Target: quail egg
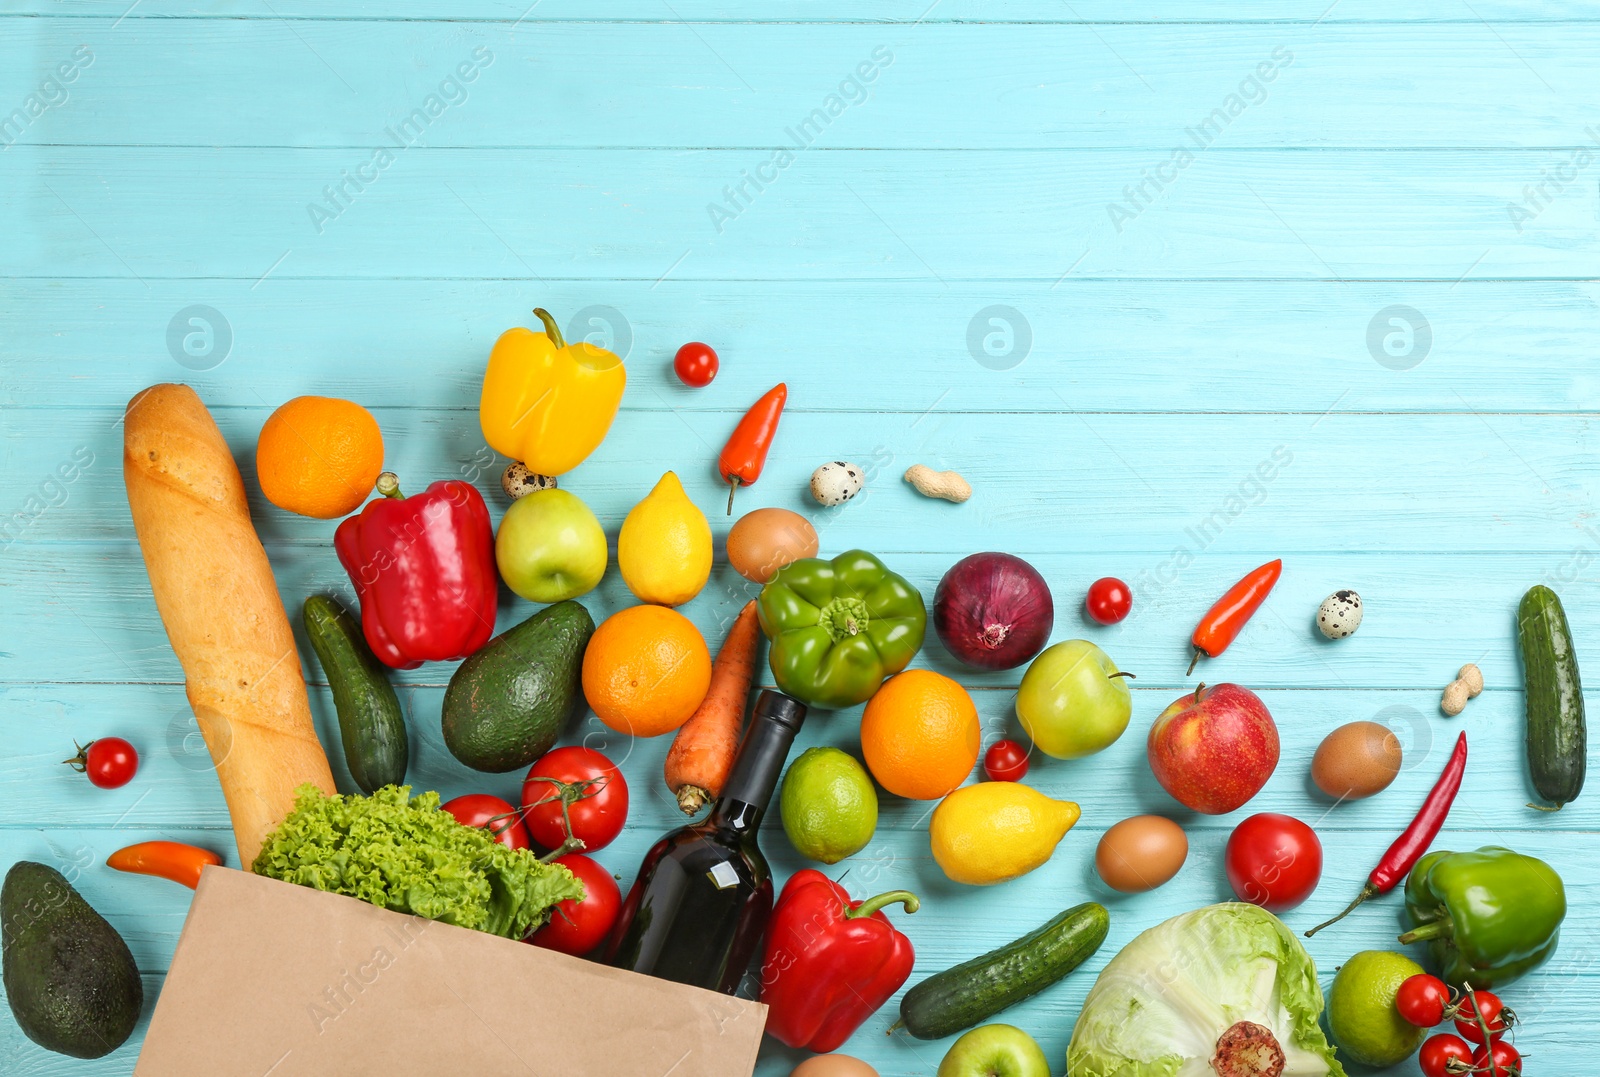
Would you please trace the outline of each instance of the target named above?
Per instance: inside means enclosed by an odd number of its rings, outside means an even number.
[[[553,476],[542,475],[532,472],[524,463],[513,461],[505,469],[501,478],[502,486],[507,495],[514,500],[536,491],[557,488],[557,479]]]
[[[855,496],[863,488],[864,478],[862,470],[854,464],[842,461],[832,461],[819,466],[813,473],[810,482],[811,493],[817,502],[824,506],[831,507],[839,505]]]
[[[1331,594],[1321,603],[1317,616],[1318,629],[1329,639],[1341,639],[1352,635],[1360,625],[1363,615],[1362,600],[1355,590],[1343,589]]]

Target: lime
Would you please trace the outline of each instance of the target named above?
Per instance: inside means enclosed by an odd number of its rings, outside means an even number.
[[[1388,1067],[1399,1063],[1417,1051],[1429,1031],[1409,1024],[1397,1013],[1396,1002],[1399,986],[1409,977],[1425,971],[1415,962],[1398,953],[1371,950],[1360,952],[1349,958],[1337,972],[1329,994],[1328,1018],[1332,1037],[1340,1054],[1360,1064],[1376,1068]]]
[[[795,849],[805,856],[830,865],[859,851],[871,840],[876,828],[878,808],[876,794],[871,780],[862,764],[843,750],[830,747],[812,747],[791,764],[784,778],[780,799],[780,811],[785,831]]]

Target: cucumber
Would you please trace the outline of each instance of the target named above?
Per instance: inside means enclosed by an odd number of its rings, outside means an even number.
[[[923,980],[905,994],[901,1002],[900,1023],[912,1036],[922,1039],[940,1039],[975,1025],[1060,980],[1096,952],[1109,931],[1109,914],[1104,906],[1090,901],[1067,910],[1037,929],[1011,943]]]
[[[368,795],[385,786],[403,784],[408,761],[408,737],[399,700],[380,663],[365,642],[359,624],[335,599],[317,594],[306,598],[302,618],[309,638],[331,686],[347,765],[357,786]]]
[[[1529,805],[1544,810],[1557,810],[1580,795],[1586,773],[1586,729],[1583,697],[1575,649],[1561,602],[1550,588],[1538,584],[1525,593],[1518,608],[1518,631],[1524,667],[1527,728],[1527,750],[1532,781],[1537,794],[1554,803],[1554,808]]]

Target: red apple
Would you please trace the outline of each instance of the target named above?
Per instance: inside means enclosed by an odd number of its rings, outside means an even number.
[[[1223,814],[1241,807],[1260,791],[1277,766],[1280,742],[1274,721],[1261,699],[1249,690],[1230,682],[1207,688],[1204,684],[1170,704],[1153,723],[1146,745],[1151,770],[1164,789],[1185,806],[1205,814]]]

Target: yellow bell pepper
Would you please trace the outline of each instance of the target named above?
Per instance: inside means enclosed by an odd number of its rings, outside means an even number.
[[[583,341],[567,344],[552,316],[543,308],[533,311],[546,328],[542,334],[520,326],[503,332],[491,351],[480,398],[480,423],[485,439],[494,450],[522,463],[537,474],[556,476],[573,469],[592,453],[604,438],[618,410],[627,376],[621,357]]]

